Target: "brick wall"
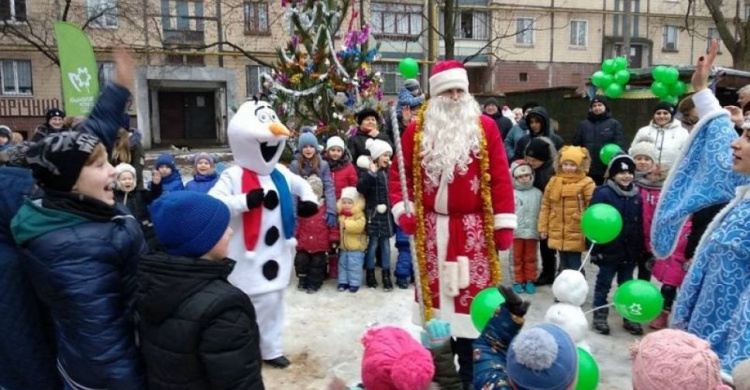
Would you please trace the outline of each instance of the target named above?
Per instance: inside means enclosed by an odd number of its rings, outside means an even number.
[[[44,123],[45,119],[45,116],[37,117],[7,117],[0,119],[0,125],[5,125],[11,128],[12,131],[20,133],[24,136],[24,139],[28,139],[33,133],[35,128]]]
[[[555,63],[551,65],[547,63],[520,61],[501,61],[496,63],[494,68],[495,76],[495,90],[501,92],[510,92],[562,86],[574,86],[580,88],[584,88],[584,80],[600,68],[600,64],[576,63]],[[521,81],[522,74],[526,75],[526,81]]]

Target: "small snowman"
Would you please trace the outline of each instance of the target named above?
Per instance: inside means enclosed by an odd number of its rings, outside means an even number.
[[[587,319],[581,307],[585,300],[588,293],[588,285],[585,278],[582,273],[576,270],[564,270],[558,275],[553,284],[552,289],[554,295],[558,302],[551,306],[546,313],[544,318],[545,322],[554,324],[561,327],[567,331],[578,347],[590,352],[590,348],[585,339],[589,328]]]

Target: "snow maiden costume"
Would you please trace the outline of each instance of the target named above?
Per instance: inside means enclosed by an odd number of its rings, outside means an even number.
[[[289,361],[283,356],[281,331],[283,324],[283,292],[289,282],[293,263],[293,254],[296,244],[294,237],[296,219],[293,210],[292,195],[299,196],[298,211],[300,216],[310,216],[318,210],[317,199],[306,180],[292,173],[284,166],[277,163],[290,132],[279,120],[268,102],[256,100],[245,102],[230,121],[228,128],[229,144],[238,165],[226,169],[208,194],[225,202],[232,214],[230,225],[234,232],[229,244],[229,257],[237,262],[228,280],[249,296],[256,310],[260,336],[262,358],[271,365],[282,368],[289,365]]]
[[[657,257],[667,257],[675,250],[682,228],[690,215],[703,208],[723,202],[731,201],[715,218],[704,234],[694,257],[694,262],[683,282],[673,312],[672,327],[685,330],[707,340],[720,358],[723,372],[728,373],[743,360],[750,358],[750,249],[750,177],[732,172],[732,150],[729,144],[738,137],[727,111],[723,110],[710,90],[706,89],[692,96],[701,119],[693,130],[662,191],[661,200],[656,211],[651,234],[654,253]]]

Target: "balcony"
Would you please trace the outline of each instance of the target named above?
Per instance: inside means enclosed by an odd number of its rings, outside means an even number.
[[[205,45],[205,35],[204,31],[190,30],[167,30],[163,30],[164,38],[164,45],[186,47]]]

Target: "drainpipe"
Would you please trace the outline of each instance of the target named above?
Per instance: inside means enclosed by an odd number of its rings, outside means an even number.
[[[554,67],[554,49],[555,35],[554,31],[555,27],[555,14],[554,10],[555,6],[555,0],[551,0],[551,10],[550,16],[551,20],[550,31],[550,52],[548,74],[548,87],[553,87]]]
[[[222,12],[221,5],[222,1],[216,1],[216,9],[217,31],[217,37],[220,42],[223,41],[222,22]],[[224,66],[223,56],[219,56],[218,60],[219,68]],[[219,43],[218,48],[218,52],[223,52],[223,44]]]

